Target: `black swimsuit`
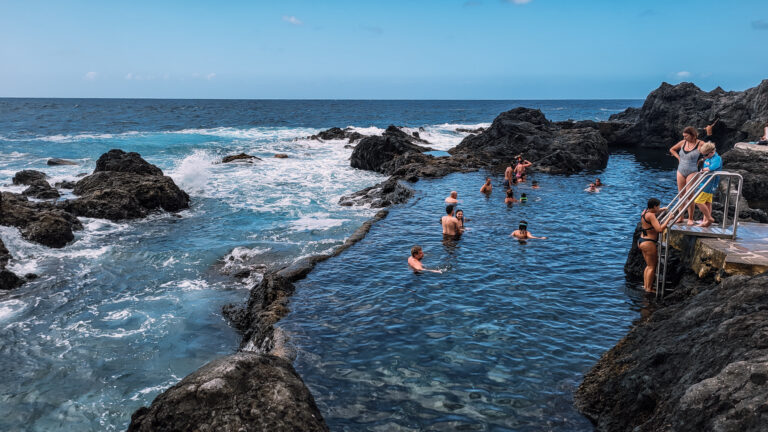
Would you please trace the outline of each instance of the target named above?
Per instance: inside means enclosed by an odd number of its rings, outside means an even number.
[[[644,221],[648,224],[652,226],[651,227],[647,228],[642,228],[642,222],[641,225],[641,229],[642,235],[646,236],[650,235],[648,233],[649,230],[655,230],[652,225],[645,217],[647,211],[648,210],[644,211],[641,217],[643,221]],[[644,242],[649,241],[656,243],[658,243],[657,239],[644,238],[640,237],[638,241],[638,246]]]

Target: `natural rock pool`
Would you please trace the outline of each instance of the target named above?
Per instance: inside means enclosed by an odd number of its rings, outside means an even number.
[[[631,154],[618,152],[613,154],[603,172],[570,176],[535,175],[516,190],[516,198],[526,192],[529,202],[504,206],[500,176],[493,176],[494,189],[489,199],[479,192],[487,172],[460,174],[415,183],[416,196],[409,204],[392,209],[388,217],[375,225],[366,238],[340,256],[320,264],[299,284],[290,305],[292,312],[278,324],[288,334],[298,356],[294,364],[312,392],[331,430],[592,430],[592,425],[572,407],[572,394],[584,374],[602,354],[620,339],[646,303],[641,292],[627,285],[622,271],[634,224],[648,197],[655,195],[667,201],[674,192],[671,171],[647,166]],[[469,229],[458,242],[442,240],[439,222],[445,207],[443,199],[456,189]],[[425,248],[424,266],[443,270],[443,274],[413,274],[405,264],[414,243]],[[508,236],[522,219],[528,220],[531,233],[550,238],[522,244]],[[606,185],[599,193],[586,193],[583,188],[598,175]],[[541,189],[530,189],[532,179],[540,182]]]

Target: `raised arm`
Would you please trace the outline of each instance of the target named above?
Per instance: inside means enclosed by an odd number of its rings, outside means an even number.
[[[524,160],[523,165],[522,163],[523,167],[529,167],[533,164],[530,161],[526,160]]]
[[[647,215],[648,222],[652,225],[653,229],[659,233],[663,232],[666,228],[668,224],[669,221],[665,222],[665,223],[660,225],[656,216],[654,213],[648,212]]]
[[[671,147],[669,151],[672,156],[679,160],[680,160],[679,153],[678,154],[679,150],[683,147],[684,141],[682,140],[678,142],[678,143]]]

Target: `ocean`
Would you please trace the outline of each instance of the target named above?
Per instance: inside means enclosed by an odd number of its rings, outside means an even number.
[[[8,267],[17,274],[36,273],[40,277],[0,296],[0,430],[125,430],[132,412],[210,360],[236,351],[240,337],[220,315],[223,304],[245,302],[258,273],[243,280],[233,275],[246,268],[266,268],[334,249],[377,210],[337,205],[341,196],[385,180],[384,175],[350,168],[346,141],[317,141],[306,138],[329,127],[350,127],[364,134],[380,133],[391,124],[419,131],[435,150],[449,150],[467,135],[455,129],[488,126],[500,112],[519,106],[541,109],[550,120],[603,120],[642,100],[471,101],[0,99],[0,190],[20,192],[10,179],[20,169],[46,171],[52,183],[92,171],[99,156],[113,147],[136,152],[160,168],[191,196],[191,207],[177,216],[160,212],[142,220],[119,222],[82,218],[85,227],[65,249],[51,249],[25,241],[14,227],[0,227],[0,235],[14,258]],[[484,171],[415,183],[417,195],[409,204],[398,206],[359,244],[321,265],[298,285],[289,316],[278,325],[297,354],[296,367],[313,393],[332,430],[396,430],[463,428],[482,430],[591,430],[591,425],[570,406],[570,394],[593,362],[619,339],[644,307],[642,296],[624,282],[622,268],[635,217],[648,194],[670,198],[674,185],[671,168],[647,163],[641,155],[615,151],[606,170],[564,177],[533,174],[542,185],[524,206],[504,207],[498,186],[490,200],[478,195]],[[458,189],[471,229],[457,245],[442,245],[438,222],[443,197]],[[416,240],[426,248],[425,263],[445,270],[443,275],[412,275],[403,264]],[[522,246],[506,237],[520,218],[527,218],[534,233],[551,239]],[[263,158],[254,164],[219,164],[223,156],[243,152]],[[608,185],[598,194],[584,194],[583,186],[597,175]],[[53,157],[75,160],[79,165],[48,167],[45,161]]]

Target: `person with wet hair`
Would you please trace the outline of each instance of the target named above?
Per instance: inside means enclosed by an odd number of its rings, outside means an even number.
[[[457,196],[458,196],[456,191],[451,191],[450,195],[445,200],[446,203],[450,204],[454,204],[458,203],[458,201]]]
[[[643,274],[644,288],[645,292],[654,292],[652,285],[654,280],[657,261],[657,251],[658,235],[666,229],[668,222],[663,224],[659,224],[657,216],[660,212],[668,210],[665,208],[660,208],[660,201],[656,198],[650,198],[647,203],[647,208],[641,213],[641,235],[638,241],[638,247],[642,253],[646,264]]]
[[[532,164],[529,160],[524,160],[522,155],[518,155],[516,158],[517,160],[517,164],[514,169],[516,178],[521,181],[525,181],[526,168],[530,167]]]
[[[441,218],[442,232],[444,236],[457,236],[461,234],[460,225],[458,219],[454,215],[454,205],[447,205],[446,208],[446,215]]]
[[[526,193],[522,193],[519,201],[522,203],[529,201]]]
[[[462,233],[466,230],[465,225],[465,221],[469,221],[469,219],[465,219],[463,210],[459,209],[458,208],[455,212],[455,218],[458,219],[460,232]]]
[[[510,188],[513,184],[514,174],[514,170],[511,162],[510,165],[505,169],[503,186],[506,188]]]
[[[596,178],[595,183],[594,181],[595,187],[600,187],[605,185],[602,183],[600,178]]]
[[[599,192],[599,188],[598,190],[595,183],[590,183],[586,189],[585,190],[585,191],[593,193],[595,193]]]
[[[408,264],[411,269],[416,273],[423,271],[438,273],[442,273],[442,270],[437,270],[429,269],[425,268],[421,262],[424,256],[424,254],[421,246],[416,245],[411,248],[411,255],[408,259]]]
[[[514,191],[511,189],[507,189],[506,193],[505,204],[509,205],[519,201],[516,200],[514,196]]]
[[[491,177],[486,177],[486,181],[484,185],[481,187],[480,192],[486,194],[490,194],[492,191]]]
[[[534,180],[531,185],[532,189],[539,189],[540,187],[538,181]]]
[[[688,126],[683,131],[683,139],[668,150],[679,162],[678,168],[676,173],[678,190],[680,192],[687,190],[687,186],[692,180],[698,171],[698,160],[701,155],[699,148],[703,141],[699,140],[697,132],[695,128]],[[687,210],[688,214],[687,225],[694,225],[694,204],[692,201]],[[681,222],[685,219],[680,219]]]
[[[520,220],[518,229],[514,231],[510,234],[511,237],[515,237],[519,240],[538,239],[547,239],[547,237],[538,237],[533,235],[527,228],[529,224],[524,220]]]

